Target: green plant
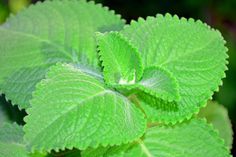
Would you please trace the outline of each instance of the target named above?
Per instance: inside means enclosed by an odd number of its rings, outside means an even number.
[[[41,156],[52,155],[56,152],[67,151],[60,156],[81,156],[85,157],[102,156],[128,156],[133,157],[144,156],[149,157],[160,156],[197,157],[203,156],[215,157],[230,156],[229,151],[232,144],[232,130],[226,111],[214,103],[209,102],[213,109],[206,109],[197,114],[202,107],[206,106],[207,102],[222,83],[222,79],[225,75],[227,60],[225,42],[220,33],[198,20],[180,18],[168,14],[155,17],[149,17],[145,20],[141,18],[137,21],[132,21],[130,25],[125,26],[125,21],[106,8],[92,2],[72,0],[68,1],[58,1],[54,0],[33,5],[16,15],[9,18],[5,24],[0,27],[0,88],[13,105],[17,104],[20,109],[26,109],[27,115],[24,119],[26,123],[23,127],[7,122],[1,125],[0,136],[0,156]],[[212,115],[212,111],[218,111]],[[214,126],[207,124],[211,122]],[[221,138],[226,141],[227,146]],[[223,133],[226,129],[228,133]]]

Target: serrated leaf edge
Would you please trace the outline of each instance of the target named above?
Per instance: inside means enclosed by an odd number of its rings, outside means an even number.
[[[39,148],[40,147],[33,146],[29,146],[29,142],[28,144],[27,141],[25,134],[23,138],[23,139],[26,145],[27,152],[28,151],[32,153],[38,152],[41,153],[46,153],[44,152],[51,153],[53,149],[54,150],[57,152],[66,150],[67,149],[71,150],[76,147],[72,145],[64,146],[60,148],[52,148],[46,149],[43,146]],[[52,76],[54,76],[49,72],[53,71],[50,69],[53,69],[58,66],[62,65],[63,66],[71,66],[77,70],[77,68],[73,65],[66,63],[61,63],[59,62],[51,66],[48,71],[44,79],[43,79],[37,84],[35,89],[33,93],[32,92],[32,97],[36,97],[35,96],[37,93],[37,89],[40,89],[43,85],[44,87],[44,82],[46,83],[48,78]],[[114,144],[115,143],[107,144],[109,143],[103,144],[99,144],[91,148],[97,148],[100,146],[106,147],[109,146],[113,146],[117,145],[126,144],[132,141],[128,140],[127,141],[121,142]],[[26,109],[27,117],[26,115],[23,119],[26,124],[27,124],[32,109],[32,105],[31,107]],[[145,124],[147,124],[147,120],[144,115],[140,109],[137,109],[137,111],[141,113],[143,115],[144,123]],[[23,128],[23,132],[26,133],[27,129],[27,125],[24,125]],[[146,132],[147,126],[145,126],[144,129],[144,133]],[[136,137],[140,137],[144,134],[143,133],[138,136]],[[30,105],[31,103],[33,99],[31,99],[30,101]],[[132,104],[130,105],[135,105],[131,102]],[[136,140],[135,138],[134,141]]]
[[[65,0],[47,0],[43,2],[39,1],[38,1],[34,4],[30,4],[27,8],[23,8],[20,12],[15,15],[11,13],[9,17],[7,18],[5,23],[7,23],[11,18],[15,18],[27,10],[31,8],[33,9],[33,8],[38,6],[39,5],[47,5],[47,3],[53,3],[55,1],[63,4],[64,1],[67,1]],[[100,3],[95,3],[94,1],[80,0],[68,0],[70,1],[86,3],[90,5],[94,5],[107,11],[114,15],[118,18],[125,24],[126,22],[126,20],[122,18],[120,14],[118,14],[113,10],[109,9],[108,7],[104,6]],[[5,94],[5,99],[6,97],[7,102],[11,103],[13,107],[14,106],[17,106],[19,110],[22,110],[27,108],[21,107],[21,105],[18,105],[15,101],[8,98],[8,97],[3,90],[3,89],[0,88],[0,92],[1,94]]]
[[[183,121],[191,119],[194,116],[198,113],[199,113],[200,109],[206,106],[208,100],[211,99],[214,93],[219,91],[219,87],[223,85],[223,83],[222,79],[226,77],[225,71],[229,70],[228,69],[227,65],[229,64],[228,59],[229,57],[227,53],[228,49],[225,45],[226,43],[221,33],[216,29],[212,28],[208,25],[199,20],[195,20],[192,18],[187,19],[183,17],[180,18],[176,15],[172,15],[168,13],[164,14],[166,15],[158,14],[155,16],[147,16],[147,18],[145,19],[141,17],[136,21],[135,20],[131,20],[130,25],[126,25],[125,24],[124,29],[126,29],[132,26],[136,26],[140,24],[141,23],[143,23],[154,20],[158,20],[158,18],[173,18],[177,20],[182,21],[188,22],[194,24],[199,24],[203,25],[207,28],[211,30],[216,32],[221,40],[224,44],[224,49],[225,57],[222,61],[224,64],[223,68],[221,73],[219,73],[219,78],[220,78],[217,82],[218,85],[215,88],[209,89],[209,91],[205,94],[207,98],[205,101],[199,102],[198,107],[195,107],[195,111],[194,112],[190,112],[183,118],[173,119],[167,118],[167,119],[162,121],[162,123],[169,124],[173,125],[177,123],[182,123]]]
[[[137,48],[133,46],[129,40],[124,36],[118,32],[116,31],[109,31],[111,32],[99,33],[97,31],[96,36],[97,43],[98,47],[97,45],[98,59],[100,60],[103,71],[103,74],[106,85],[109,87],[119,86],[119,83],[115,84],[109,84],[108,82],[109,78],[106,77],[106,74],[109,73],[107,69],[110,66],[104,62],[104,60],[103,55],[104,55],[100,48],[99,44],[100,38],[100,36],[107,35],[112,34],[110,35],[114,35],[116,36],[127,43],[133,51],[138,59],[139,60],[141,61],[139,67],[140,70],[141,68],[141,74],[142,75],[138,76],[137,80],[139,81],[142,77],[143,73],[143,66],[142,59],[140,55],[140,53]]]

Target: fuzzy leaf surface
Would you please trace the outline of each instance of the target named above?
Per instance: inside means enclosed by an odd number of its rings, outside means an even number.
[[[55,0],[42,2],[32,5],[15,16],[10,17],[5,24],[0,27],[0,81],[0,91],[6,94],[8,99],[12,100],[13,104],[18,104],[20,108],[25,108],[29,107],[29,101],[35,88],[36,83],[42,79],[47,71],[48,67],[58,62],[68,62],[79,63],[91,66],[99,69],[96,49],[95,32],[103,32],[113,30],[118,30],[123,27],[124,23],[120,18],[107,8],[104,8],[100,5],[95,4],[91,2],[73,0],[69,1],[65,0],[60,1]]]
[[[16,124],[4,123],[0,128],[0,157],[8,157],[6,156],[13,157],[29,157],[28,154],[28,153],[25,148],[25,146],[23,142],[23,132],[22,127]]]
[[[142,91],[146,92],[146,93],[151,95],[157,98],[159,98],[166,101],[177,101],[179,98],[178,84],[174,77],[168,72],[166,70],[156,67],[150,67],[145,69],[142,79],[137,83],[137,88]]]
[[[213,124],[214,128],[219,131],[220,137],[224,139],[225,142],[229,149],[233,148],[232,147],[233,141],[233,132],[231,123],[230,118],[229,118],[227,109],[223,106],[215,102],[209,101],[206,107],[201,109],[198,115],[198,117],[206,118],[208,123]]]
[[[32,107],[27,110],[28,115],[25,119],[26,123],[24,130],[26,133],[25,138],[33,150],[48,150],[46,151],[68,148],[70,149],[74,147],[82,150],[88,147],[98,147],[99,144],[104,146],[109,145],[121,145],[119,144],[130,142],[142,136],[146,128],[146,121],[142,112],[126,98],[117,92],[106,89],[101,75],[84,68],[75,67],[67,64],[58,64],[52,67],[45,79],[38,84],[31,103]]]
[[[226,148],[223,141],[219,137],[217,133],[212,126],[209,126],[205,120],[197,119],[192,119],[191,121],[185,122],[181,124],[173,126],[166,126],[164,125],[160,126],[156,126],[148,129],[144,137],[136,142],[131,144],[115,147],[107,147],[99,149],[88,149],[82,153],[82,157],[94,157],[92,156],[101,157],[174,157],[222,157],[230,157],[229,152]]]
[[[136,22],[132,20],[131,25],[127,25],[121,32],[139,51],[143,60],[144,68],[147,68],[151,66],[157,66],[170,72],[176,79],[179,85],[180,100],[176,103],[176,108],[166,108],[163,104],[164,108],[160,107],[156,109],[156,116],[155,120],[159,122],[170,123],[182,122],[185,119],[189,119],[193,114],[198,112],[200,108],[204,106],[209,98],[213,95],[214,91],[218,91],[218,86],[222,83],[221,79],[226,76],[224,72],[227,68],[226,66],[227,50],[225,46],[224,47],[225,42],[220,33],[200,21],[195,21],[192,19],[187,20],[184,18],[179,19],[177,16],[171,16],[169,13],[164,16],[160,15],[156,17],[148,17],[146,20],[140,19]]]
[[[142,60],[141,60],[139,52],[137,52],[137,49],[132,46],[126,39],[116,32],[110,32],[112,33],[101,34],[101,33],[97,34],[98,46],[99,53],[100,59],[104,68],[103,71],[105,82],[109,85],[128,85],[133,84],[141,78],[143,73]]]

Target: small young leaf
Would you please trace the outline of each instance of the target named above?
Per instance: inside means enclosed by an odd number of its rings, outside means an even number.
[[[177,82],[173,76],[165,70],[157,67],[150,67],[145,70],[144,75],[143,72],[142,61],[139,53],[126,39],[116,32],[112,32],[104,34],[97,33],[97,37],[99,48],[98,47],[101,61],[104,68],[103,70],[104,78],[107,84],[117,88],[138,89],[147,93],[155,96],[162,99],[170,101],[176,101],[179,99],[178,86]]]
[[[214,91],[218,91],[218,86],[222,84],[221,79],[226,76],[224,72],[227,68],[226,66],[227,50],[225,46],[224,47],[225,42],[218,30],[212,29],[208,26],[200,21],[195,21],[192,19],[187,20],[184,18],[178,19],[180,18],[168,14],[164,16],[160,15],[156,17],[148,17],[147,20],[140,19],[136,22],[132,21],[130,25],[125,27],[121,32],[139,51],[143,60],[144,68],[147,68],[151,66],[158,66],[170,72],[178,82],[179,88],[180,99],[177,103],[178,108],[169,115],[169,110],[162,110],[158,115],[161,122],[168,123],[174,123],[184,121],[182,120],[191,118],[193,114],[198,112],[200,108],[204,106],[209,98],[213,95]]]
[[[133,84],[141,78],[143,73],[142,61],[140,57],[140,55],[136,48],[135,48],[122,36],[116,32],[110,32],[112,33],[101,34],[101,33],[97,34],[98,46],[100,58],[102,62],[102,66],[104,67],[103,71],[105,82],[109,85],[128,85]]]
[[[214,128],[219,131],[220,137],[224,139],[225,142],[229,149],[233,148],[232,147],[233,139],[233,132],[232,127],[228,114],[227,109],[215,102],[209,101],[206,107],[201,109],[198,115],[198,117],[203,117],[207,119],[207,122],[213,124]]]
[[[58,64],[52,67],[45,79],[38,84],[31,103],[32,107],[27,110],[28,115],[25,119],[26,123],[24,127],[25,135],[26,140],[32,148],[32,150],[45,150],[49,151],[53,149],[55,150],[74,147],[80,149],[85,149],[88,147],[98,147],[99,144],[104,146],[109,145],[121,145],[119,144],[130,142],[142,136],[146,128],[146,121],[142,112],[126,98],[117,92],[106,89],[102,78],[97,73],[96,75],[87,69],[75,67],[71,65],[63,64]]]
[[[49,67],[57,62],[71,62],[84,64],[99,68],[96,50],[95,32],[102,32],[114,30],[119,30],[123,27],[124,23],[115,13],[92,2],[72,0],[64,0],[58,1],[54,0],[50,1],[40,2],[35,5],[32,5],[15,16],[10,17],[6,23],[0,27],[0,90],[11,100],[13,104],[18,104],[20,108],[25,108],[29,107],[29,101],[32,97],[31,95],[35,88],[36,83],[40,81],[44,77],[46,72]]]
[[[116,85],[115,87],[123,91],[129,95],[133,95],[136,94],[136,96],[142,94],[146,95],[146,97],[153,97],[153,99],[156,99],[167,103],[170,102],[175,102],[179,100],[179,90],[178,84],[176,80],[172,75],[172,74],[165,70],[158,67],[150,67],[145,69],[143,75],[142,79],[138,82],[132,85]],[[149,102],[147,103],[151,103],[153,102]],[[144,99],[146,99],[145,96]],[[140,101],[142,100],[137,100]]]
[[[15,124],[4,123],[0,128],[0,157],[29,157],[27,152],[23,143],[23,132],[22,127],[14,123]]]
[[[168,72],[166,70],[156,67],[150,67],[145,69],[143,76],[141,81],[136,84],[138,84],[137,88],[138,88],[142,91],[146,92],[146,93],[158,98],[160,98],[166,101],[178,101],[179,97],[178,84],[174,77]]]
[[[99,157],[174,157],[222,157],[230,157],[229,152],[226,148],[222,140],[218,136],[217,132],[203,120],[197,119],[193,119],[178,125],[172,126],[164,126],[166,125],[156,126],[148,129],[143,139],[138,140],[134,143],[127,145],[115,147],[109,147],[98,149],[88,149],[82,153],[82,157],[90,157],[94,156]]]

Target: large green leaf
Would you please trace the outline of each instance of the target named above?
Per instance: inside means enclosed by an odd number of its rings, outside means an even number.
[[[233,139],[233,132],[232,127],[228,114],[227,109],[215,102],[209,101],[206,107],[201,109],[198,115],[198,117],[203,117],[207,119],[208,123],[209,123],[213,124],[214,128],[219,131],[220,136],[224,139],[225,142],[229,149],[233,148],[232,147]]]
[[[92,156],[101,157],[207,157],[230,157],[229,152],[226,148],[222,140],[218,136],[217,132],[203,120],[197,119],[191,119],[193,120],[174,126],[166,126],[164,125],[160,126],[156,126],[148,129],[144,137],[136,142],[129,145],[124,145],[120,147],[107,147],[99,149],[88,149],[82,153],[82,157],[94,157]]]
[[[140,55],[137,51],[126,39],[116,32],[110,32],[112,33],[100,34],[102,33],[97,34],[98,44],[98,46],[100,58],[102,62],[104,78],[107,84],[112,86],[113,85],[128,85],[133,84],[141,78],[143,73],[142,61],[140,57]]]
[[[100,144],[104,146],[109,145],[118,145],[132,141],[142,136],[145,131],[146,125],[146,121],[142,112],[125,97],[118,93],[105,88],[102,77],[98,74],[82,67],[75,67],[71,65],[63,64],[58,64],[52,67],[45,79],[38,84],[31,103],[32,107],[27,110],[28,115],[25,119],[26,123],[24,130],[26,133],[25,138],[32,150],[45,150],[49,151],[53,149],[55,150],[74,147],[80,149],[84,149],[88,147],[96,147]]]
[[[80,63],[94,67],[99,69],[96,50],[95,32],[103,32],[113,30],[118,30],[122,28],[125,23],[111,11],[98,5],[94,4],[94,2],[89,2],[73,0],[68,1],[64,0],[60,1],[53,0],[55,1],[46,1],[42,3],[41,2],[31,6],[17,15],[9,18],[7,22],[2,26],[0,28],[0,81],[0,90],[15,104],[19,104],[20,108],[25,108],[29,107],[29,102],[32,92],[35,88],[36,83],[40,81],[44,76],[48,67],[57,62],[69,62]]]
[[[28,157],[27,150],[26,152],[25,146],[23,143],[23,132],[22,127],[14,123],[15,124],[4,123],[0,128],[0,157]]]
[[[225,46],[224,47],[225,42],[220,33],[200,21],[195,21],[192,19],[187,20],[184,18],[178,19],[180,18],[168,14],[164,16],[160,15],[156,17],[148,17],[147,20],[139,19],[138,22],[132,21],[130,25],[127,26],[120,32],[129,39],[134,46],[137,47],[143,60],[144,67],[157,66],[170,72],[176,79],[179,85],[180,99],[176,104],[174,108],[168,108],[164,104],[163,107],[151,108],[156,110],[156,121],[167,123],[174,123],[182,121],[185,119],[189,119],[193,114],[198,112],[200,108],[204,106],[209,98],[213,95],[213,92],[218,90],[218,86],[222,83],[221,79],[226,76],[224,72],[227,68],[226,66],[227,50]]]

